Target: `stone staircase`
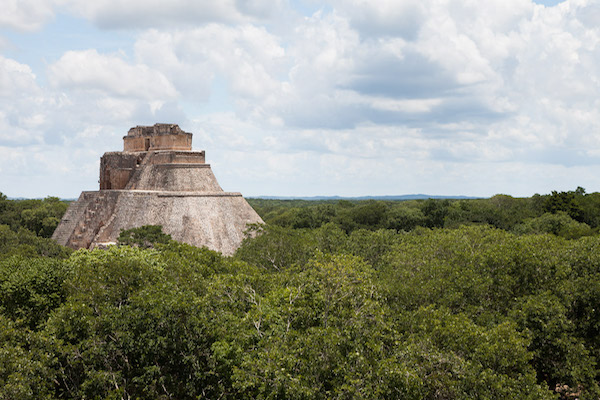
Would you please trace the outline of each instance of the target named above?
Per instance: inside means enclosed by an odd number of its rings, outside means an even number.
[[[71,237],[70,246],[74,248],[89,248],[92,240],[95,235],[94,231],[99,222],[97,217],[99,213],[101,206],[104,201],[105,197],[100,191],[88,205],[84,212],[83,217],[75,228]]]
[[[118,193],[111,191],[87,192],[83,195],[88,197],[84,203],[83,201],[73,213],[77,212],[77,217],[70,230],[71,233],[65,241],[65,245],[75,249],[85,248],[89,248],[97,234],[105,224],[112,216],[118,196]],[[67,233],[61,233],[61,237],[65,237]]]
[[[116,216],[116,212],[112,212],[112,214],[109,219],[105,223],[100,226],[94,238],[90,249],[93,249],[99,238],[101,238],[104,231],[112,223]]]
[[[78,201],[72,202],[63,217],[62,221],[53,234],[52,238],[58,243],[64,246],[67,246],[70,239],[80,220],[83,213],[84,213],[93,197],[93,195],[89,193],[82,193]]]

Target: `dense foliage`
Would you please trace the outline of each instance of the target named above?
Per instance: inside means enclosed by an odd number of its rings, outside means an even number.
[[[118,238],[118,244],[146,248],[152,248],[159,244],[167,244],[172,240],[171,236],[162,232],[162,227],[158,225],[146,225],[140,227],[122,230]]]
[[[578,187],[575,191],[563,192],[553,192],[548,195],[535,195],[530,198],[516,198],[506,195],[496,195],[489,199],[449,200],[371,201],[318,201],[249,199],[250,204],[254,207],[268,225],[295,228],[317,228],[332,222],[347,233],[359,229],[390,229],[400,231],[411,231],[417,227],[438,228],[454,228],[464,225],[487,225],[520,234],[527,233],[550,233],[569,238],[594,235],[600,227],[600,193],[586,194],[584,188]]]
[[[397,204],[383,202],[295,204],[258,207],[266,220],[279,218],[280,223],[254,227],[233,258],[165,239],[155,226],[124,233],[141,246],[114,246],[107,250],[48,252],[23,250],[22,227],[0,229],[0,359],[0,399],[190,399],[205,398],[238,399],[379,398],[402,399],[598,399],[600,375],[600,243],[594,213],[596,195],[581,192],[570,195],[554,194],[522,200],[499,195],[487,200],[413,202]],[[390,228],[390,221],[405,221],[418,214],[424,217],[408,229]],[[281,222],[287,220],[319,221],[303,228]]]
[[[55,197],[48,197],[42,200],[33,199],[23,200],[8,200],[4,194],[0,193],[0,225],[8,225],[12,230],[17,231],[20,227],[35,233],[39,236],[49,238],[55,230],[67,208],[68,204]]]

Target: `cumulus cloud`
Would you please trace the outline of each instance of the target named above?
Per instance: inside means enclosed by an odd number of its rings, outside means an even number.
[[[172,0],[168,2],[160,0],[97,0],[93,1],[81,0],[67,0],[70,7],[85,18],[89,19],[102,28],[108,29],[169,28],[218,22],[223,23],[238,23],[246,21],[260,21],[271,17],[281,11],[283,4],[280,0],[271,1],[261,0],[222,0],[218,1],[202,0]]]
[[[276,38],[264,28],[251,25],[242,25],[231,27],[215,24],[210,24],[200,28],[167,32],[152,30],[141,35],[135,46],[136,57],[140,62],[164,74],[187,99],[194,101],[204,101],[208,99],[212,80],[219,76],[227,79],[229,89],[234,97],[242,104],[246,98],[255,99],[267,99],[272,92],[277,89],[279,83],[276,77],[283,69],[282,64],[285,52]]]
[[[4,0],[2,3],[2,11],[0,14],[0,28],[7,28],[25,32],[32,31],[40,29],[43,25],[54,17],[54,8],[63,0]]]
[[[405,124],[458,120],[475,115],[496,118],[496,114],[506,111],[501,101],[484,98],[489,92],[474,86],[483,84],[499,86],[500,82],[484,59],[476,50],[467,50],[469,57],[446,50],[458,59],[472,66],[466,68],[456,62],[449,66],[447,59],[433,56],[434,51],[427,48],[423,39],[408,41],[401,36],[395,37],[388,36],[374,39],[352,26],[348,19],[335,11],[325,15],[318,13],[297,26],[294,37],[286,45],[286,59],[290,67],[287,78],[270,87],[269,96],[257,97],[251,106],[265,114],[272,114],[289,126],[310,128],[323,127],[338,129],[354,127],[362,123]],[[427,108],[415,107],[416,103],[429,104]],[[436,45],[441,49],[448,46],[442,42]],[[463,40],[457,43],[458,48],[469,40]],[[477,110],[470,111],[474,104]]]
[[[44,113],[40,110],[44,108],[46,102],[41,91],[36,82],[36,77],[29,66],[20,63],[14,60],[0,56],[0,145],[16,145],[36,142],[40,139],[31,133],[38,129],[45,121]]]
[[[161,73],[150,68],[144,64],[132,65],[116,55],[106,55],[100,54],[94,49],[82,51],[68,51],[55,63],[49,67],[49,74],[51,82],[55,87],[82,90],[95,90],[118,97],[144,99],[149,100],[162,101],[174,98],[178,94],[169,80]]]
[[[524,0],[503,1],[495,0],[490,2],[430,1],[425,13],[419,11],[420,3],[408,3],[394,10],[400,14],[417,15],[411,36],[401,32],[372,30],[385,15],[379,11],[390,5],[386,2],[334,1],[334,12],[316,14],[295,27],[295,35],[286,46],[286,55],[291,65],[288,76],[269,101],[256,100],[262,109],[277,115],[289,126],[309,128],[322,127],[344,129],[367,123],[423,127],[426,132],[444,131],[453,136],[457,126],[470,122],[469,131],[482,138],[503,127],[519,128],[522,136],[534,134],[541,141],[554,142],[568,126],[584,126],[589,131],[595,123],[595,94],[598,90],[598,73],[593,66],[597,63],[598,29],[580,18],[594,4],[583,0],[563,3],[557,7],[545,8]],[[528,115],[533,125],[521,126],[519,115]],[[568,139],[578,141],[579,134],[570,133]]]
[[[405,0],[400,2],[392,0],[382,0],[374,4],[374,2],[366,0],[336,0],[331,2],[337,10],[344,15],[357,30],[365,37],[377,37],[381,36],[398,37],[408,40],[416,39],[426,14],[428,3],[417,0]]]
[[[39,91],[39,89],[35,81],[36,77],[29,66],[18,62],[14,60],[0,56],[0,98],[10,98],[14,96],[18,96],[26,93],[33,94]]]
[[[594,0],[568,0],[549,8],[524,0],[491,0],[484,2],[457,0],[400,1],[329,0],[319,11],[302,17],[288,11],[299,3],[229,0],[218,2],[115,0],[82,1],[62,0],[60,4],[49,1],[38,3],[48,11],[30,19],[43,22],[53,16],[52,5],[82,16],[101,28],[132,29],[133,42],[120,52],[108,53],[95,49],[67,51],[47,66],[47,86],[38,85],[36,76],[44,74],[16,60],[0,57],[0,145],[10,149],[29,144],[38,146],[40,163],[56,166],[52,158],[40,156],[45,145],[80,150],[78,161],[91,155],[91,166],[102,151],[121,148],[121,137],[131,125],[174,122],[195,133],[195,146],[206,149],[224,188],[254,194],[380,194],[416,192],[489,195],[499,192],[528,195],[533,182],[537,191],[572,188],[574,176],[583,187],[600,183],[587,166],[600,164],[600,113],[599,86],[600,7]],[[89,168],[94,184],[98,169]]]
[[[13,195],[37,196],[36,192],[72,197],[81,189],[90,190],[96,188],[98,157],[108,149],[119,149],[122,145],[121,138],[133,123],[149,124],[162,120],[180,122],[186,118],[174,99],[177,94],[172,85],[159,73],[147,67],[127,63],[116,55],[101,55],[95,51],[67,52],[60,60],[48,67],[50,86],[41,87],[31,67],[15,60],[0,56],[0,168],[1,174],[0,191]]]

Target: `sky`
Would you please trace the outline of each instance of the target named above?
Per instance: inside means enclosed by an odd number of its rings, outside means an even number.
[[[600,0],[591,0],[191,0],[0,0],[0,192],[11,197],[78,197],[82,190],[98,190],[99,159],[104,152],[122,150],[122,138],[132,126],[172,122],[193,135],[193,149],[206,151],[206,157],[223,189],[251,196],[365,196],[414,194],[488,196],[501,193],[521,197],[583,187],[588,192],[600,191]]]

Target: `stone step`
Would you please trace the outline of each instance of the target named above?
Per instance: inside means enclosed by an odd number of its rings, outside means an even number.
[[[82,214],[84,213],[90,201],[91,197],[85,193],[79,201],[71,203],[67,211],[63,217],[62,222],[53,234],[52,238],[62,245],[66,245],[69,238],[74,232],[77,226],[77,223],[80,222]]]

